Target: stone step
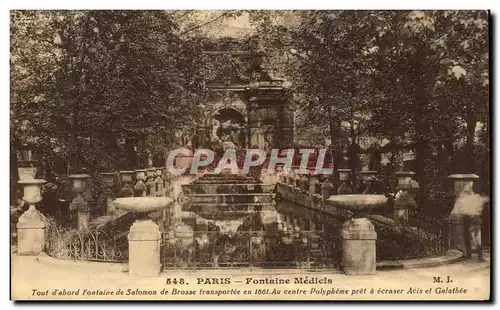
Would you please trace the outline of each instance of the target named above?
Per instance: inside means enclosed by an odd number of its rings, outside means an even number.
[[[187,197],[189,203],[212,203],[221,204],[244,203],[270,203],[274,201],[275,195],[273,194],[192,194]]]
[[[274,192],[275,185],[271,184],[259,184],[237,183],[231,184],[225,183],[223,184],[191,184],[183,185],[182,188],[185,195],[196,194],[233,194],[264,193]]]

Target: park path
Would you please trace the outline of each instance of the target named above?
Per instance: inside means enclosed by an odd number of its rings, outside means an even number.
[[[173,270],[154,278],[132,278],[125,272],[108,269],[101,263],[84,262],[67,264],[48,263],[33,257],[12,255],[11,264],[12,285],[11,290],[11,298],[24,300],[35,299],[39,300],[55,298],[51,294],[56,289],[70,291],[80,290],[81,295],[84,289],[90,290],[115,291],[120,289],[124,291],[147,290],[155,289],[159,292],[163,288],[193,289],[198,292],[202,289],[245,289],[258,287],[274,289],[277,285],[245,285],[246,278],[262,279],[269,278],[293,279],[304,276],[330,279],[332,283],[326,284],[283,286],[291,288],[303,287],[307,289],[316,288],[317,292],[334,288],[361,290],[365,288],[400,290],[419,289],[437,289],[438,287],[461,288],[467,289],[468,293],[433,294],[440,299],[487,299],[489,295],[490,277],[489,258],[483,263],[479,263],[475,260],[466,260],[458,263],[430,268],[404,269],[378,271],[376,275],[356,276],[349,276],[339,273],[316,272],[309,273],[298,270],[260,270],[248,272],[244,270],[219,270],[188,272],[179,270]],[[150,296],[140,296],[134,295],[118,297],[114,296],[78,296],[78,299],[97,299],[101,298],[128,299],[147,298],[165,300],[172,300],[184,298],[193,298],[199,300],[204,298],[221,299],[243,299],[247,296],[226,295],[203,297],[198,294],[194,296],[185,295],[167,296],[162,295]],[[312,299],[374,299],[373,295],[366,293],[355,296],[342,297],[337,295],[292,295],[282,299],[295,299],[299,298]],[[197,285],[198,278],[213,278],[230,278],[232,283],[227,285]],[[411,295],[401,294],[397,295],[385,294],[377,295],[391,299],[426,299],[426,294]],[[187,286],[166,284],[167,279],[183,279],[191,285]],[[434,283],[434,277],[441,277],[442,283]],[[264,299],[267,297],[252,295],[252,299]],[[56,296],[60,298],[74,299],[74,297]],[[451,283],[444,283],[449,275]],[[48,292],[48,295],[37,295]],[[271,299],[278,297],[270,295]]]

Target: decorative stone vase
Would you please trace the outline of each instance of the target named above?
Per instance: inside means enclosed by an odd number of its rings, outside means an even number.
[[[125,197],[132,197],[134,196],[133,181],[132,176],[136,173],[133,171],[120,171],[120,175],[122,184],[122,188],[120,191],[120,196]]]
[[[27,179],[34,179],[36,175],[37,167],[37,161],[35,160],[20,160],[18,163],[18,170],[19,178],[20,180]]]
[[[146,175],[147,179],[150,179],[155,177],[155,173],[156,169],[154,168],[147,168],[146,171]]]
[[[351,169],[337,169],[337,171],[339,175],[339,179],[341,182],[348,181],[349,181],[351,172]]]
[[[30,179],[34,179],[36,175],[37,168],[35,167],[21,167],[19,168],[18,169],[19,179],[21,180]]]
[[[112,203],[119,209],[136,214],[136,220],[131,227],[128,235],[129,247],[129,272],[130,276],[145,277],[158,276],[160,271],[160,248],[161,234],[158,225],[149,218],[148,214],[152,212],[159,211],[168,207],[172,204],[173,199],[166,197],[133,197],[129,198],[118,198]]]
[[[395,175],[397,176],[398,180],[398,189],[401,190],[405,189],[407,190],[412,189],[412,182],[414,175],[415,177],[415,172],[409,171],[402,171],[400,172],[396,172]]]
[[[379,172],[374,170],[363,170],[365,171],[360,171],[359,174],[362,180],[362,181],[366,182],[370,181],[373,177],[377,177],[379,174]]]
[[[132,184],[133,182],[132,176],[135,174],[135,171],[121,171],[119,172],[121,179],[122,183],[127,184]]]
[[[155,172],[157,177],[162,177],[164,169],[166,168],[163,167],[157,167],[156,169],[155,167]]]
[[[146,169],[137,169],[139,170],[135,170],[136,176],[136,180],[137,182],[141,181],[145,181],[146,179]]]
[[[37,255],[42,252],[43,252],[45,244],[45,238],[46,218],[34,206],[42,200],[41,193],[42,184],[46,183],[46,181],[41,179],[24,179],[17,182],[24,187],[24,193],[23,200],[29,204],[29,209],[20,216],[16,226],[18,230],[18,255]]]
[[[452,174],[447,177],[453,181],[454,189],[454,193],[456,196],[460,195],[463,191],[467,191],[471,193],[473,193],[473,189],[474,181],[476,181],[480,177],[475,174]]]
[[[146,177],[146,171],[145,169],[141,169],[139,170],[135,170],[136,174],[136,179],[137,181],[134,187],[134,192],[135,196],[143,197],[147,195],[147,189],[146,185],[144,181]]]
[[[102,178],[102,184],[107,188],[113,188],[115,184],[115,173],[111,172],[107,172],[109,173],[100,173],[100,174]]]

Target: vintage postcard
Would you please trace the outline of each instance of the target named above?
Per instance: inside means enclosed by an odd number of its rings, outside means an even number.
[[[10,10],[10,216],[11,300],[248,300],[326,301],[397,300],[490,300],[491,209],[489,12],[481,10]]]

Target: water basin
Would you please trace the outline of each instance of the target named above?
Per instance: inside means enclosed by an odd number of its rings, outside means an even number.
[[[389,198],[384,195],[362,194],[350,194],[348,195],[335,195],[328,198],[328,202],[336,207],[346,209],[358,213],[358,212],[369,213],[371,210],[383,207],[387,204]]]
[[[113,202],[117,208],[126,211],[136,213],[147,213],[157,211],[163,209],[167,207],[173,203],[173,199],[168,197],[129,197],[125,198],[119,198],[113,201]]]

